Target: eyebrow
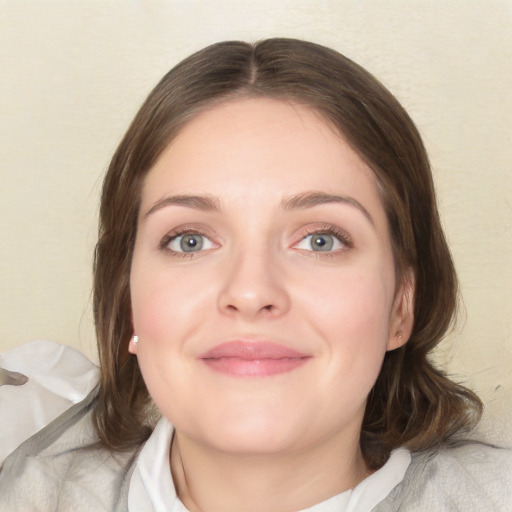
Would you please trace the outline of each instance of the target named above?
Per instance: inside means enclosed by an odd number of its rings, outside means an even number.
[[[283,210],[308,209],[320,205],[334,203],[342,203],[354,207],[363,213],[369,222],[373,225],[375,225],[374,220],[366,208],[358,201],[354,197],[336,195],[320,192],[313,191],[297,194],[284,199],[283,199],[282,204]]]
[[[320,192],[312,191],[298,194],[284,198],[281,202],[282,208],[287,211],[299,209],[306,209],[325,204],[342,203],[356,208],[361,211],[371,224],[375,225],[373,218],[365,207],[358,201],[354,198],[347,196],[342,196]],[[219,199],[213,196],[205,195],[200,196],[196,195],[174,195],[165,197],[157,201],[143,216],[144,219],[153,213],[163,208],[170,206],[179,206],[206,211],[220,211],[220,203]]]
[[[153,213],[167,206],[181,206],[206,211],[218,211],[220,208],[218,199],[211,196],[181,195],[172,195],[159,200],[144,214],[143,218],[146,218]]]

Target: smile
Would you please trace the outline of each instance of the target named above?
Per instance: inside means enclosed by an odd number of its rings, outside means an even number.
[[[207,351],[198,358],[213,370],[232,376],[241,377],[260,377],[276,375],[294,370],[309,360],[311,356],[272,342],[255,342],[233,341],[221,344]]]

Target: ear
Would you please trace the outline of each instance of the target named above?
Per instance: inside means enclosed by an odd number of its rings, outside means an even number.
[[[130,339],[128,347],[128,352],[135,355],[137,354],[137,347],[138,337],[135,332],[135,330],[133,324],[133,311],[131,305],[130,308],[130,323],[132,328],[133,334],[131,338]]]
[[[408,340],[412,332],[414,321],[414,311],[415,283],[414,274],[410,268],[406,273],[403,279],[400,287],[397,291],[393,304],[393,308],[390,320],[390,325],[387,348],[388,352],[404,345]]]
[[[128,348],[128,352],[135,355],[137,354],[137,350],[138,336],[134,333],[129,342]]]

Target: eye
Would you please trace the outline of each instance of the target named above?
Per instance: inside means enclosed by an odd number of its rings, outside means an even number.
[[[334,252],[344,248],[351,247],[352,245],[350,239],[346,234],[341,232],[339,233],[332,228],[332,229],[313,232],[308,234],[302,238],[298,244],[296,244],[296,248],[303,250],[317,252]]]
[[[213,242],[204,235],[197,233],[184,233],[186,234],[176,235],[172,237],[165,242],[165,246],[171,251],[181,253],[192,253],[213,248],[214,246]]]

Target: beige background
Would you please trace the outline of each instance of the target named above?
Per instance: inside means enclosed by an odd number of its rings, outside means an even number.
[[[0,335],[0,351],[38,337],[73,345],[96,360],[90,308],[90,271],[96,228],[97,202],[102,176],[114,149],[140,103],[159,78],[181,58],[211,42],[235,38],[251,40],[278,35],[310,39],[333,47],[367,67],[397,95],[419,125],[432,159],[443,218],[460,277],[464,303],[460,324],[436,355],[451,374],[478,390],[488,405],[486,426],[512,441],[512,365],[512,0],[377,1],[321,0],[114,1],[70,0],[0,0]]]

